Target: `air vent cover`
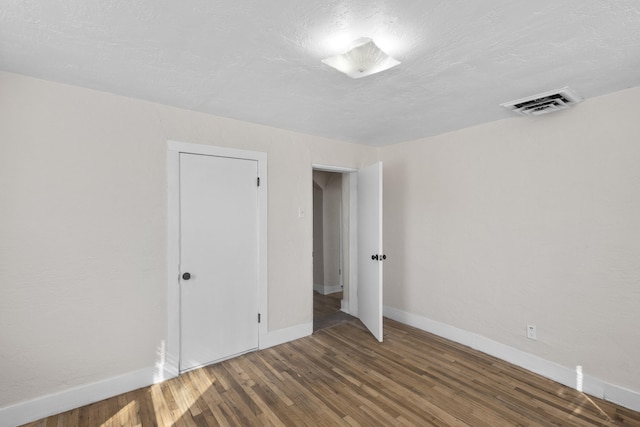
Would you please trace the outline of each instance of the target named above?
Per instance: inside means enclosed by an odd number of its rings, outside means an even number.
[[[545,114],[565,109],[583,101],[583,98],[574,93],[568,86],[564,88],[535,95],[517,100],[504,103],[500,105],[521,115],[530,116]]]

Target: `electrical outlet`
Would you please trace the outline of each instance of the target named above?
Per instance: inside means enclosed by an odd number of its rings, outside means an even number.
[[[534,325],[527,325],[527,338],[532,340],[536,340],[537,339],[536,334],[536,326]]]

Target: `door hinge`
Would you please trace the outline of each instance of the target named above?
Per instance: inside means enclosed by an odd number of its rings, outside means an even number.
[[[260,184],[260,177],[257,177],[257,185],[259,188]]]
[[[261,323],[261,315],[262,314],[258,313],[258,323]]]

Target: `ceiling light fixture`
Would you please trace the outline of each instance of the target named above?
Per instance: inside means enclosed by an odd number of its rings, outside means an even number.
[[[387,70],[399,64],[399,61],[391,57],[384,52],[369,38],[361,38],[354,41],[350,50],[343,54],[330,57],[322,60],[322,62],[355,79],[364,77]]]

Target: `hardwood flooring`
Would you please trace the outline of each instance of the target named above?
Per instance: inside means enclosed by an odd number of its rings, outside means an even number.
[[[29,427],[140,426],[397,426],[640,426],[640,413],[588,396],[489,356],[405,325],[385,319],[384,343],[379,343],[367,332],[359,321],[351,321],[320,331],[309,337],[245,355],[187,373],[174,379],[28,424]]]
[[[332,314],[340,310],[341,306],[341,300],[343,296],[343,292],[338,292],[326,295],[321,294],[314,290],[313,297],[313,312],[314,318],[320,318],[324,316]]]
[[[339,292],[327,295],[323,295],[314,291],[313,300],[313,330],[314,332],[334,326],[347,321],[355,320],[356,318],[345,313],[340,310],[341,306],[341,301],[343,293]]]

